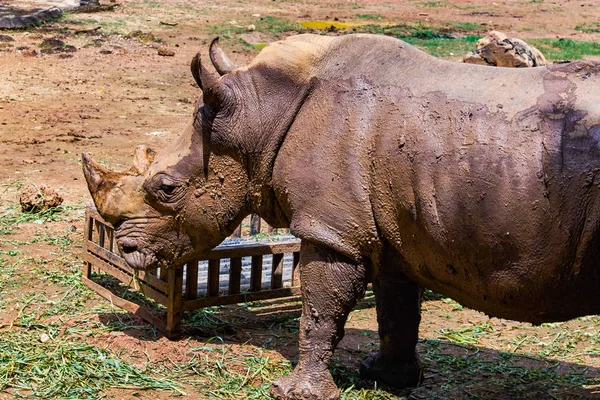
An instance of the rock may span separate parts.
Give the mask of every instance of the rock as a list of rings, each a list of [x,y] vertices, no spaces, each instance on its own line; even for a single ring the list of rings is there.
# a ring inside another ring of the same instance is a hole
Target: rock
[[[16,41],[11,36],[5,35],[0,34],[0,42],[11,42]]]
[[[507,37],[504,33],[497,31],[490,31],[487,36],[479,40],[476,45],[476,50],[464,58],[463,62],[468,63],[504,67],[531,67],[544,66],[548,64],[544,56],[539,50],[520,39]]]
[[[40,336],[40,342],[44,343],[48,341],[49,339],[50,341],[50,338],[48,334],[46,333],[42,333]]]
[[[158,55],[161,56],[174,56],[175,54],[175,52],[169,49],[163,47],[158,49]]]
[[[45,185],[42,185],[38,188],[32,184],[24,185],[19,192],[19,199],[22,211],[25,212],[38,212],[57,207],[63,203],[63,197],[54,190]]]
[[[32,48],[30,49],[23,50],[21,54],[25,57],[35,57],[38,55],[38,51],[35,49]]]
[[[67,53],[71,53],[76,51],[76,48],[74,46],[66,44],[65,42],[59,39],[55,38],[50,38],[43,40],[39,46],[41,49],[41,53],[44,54]]]
[[[256,30],[256,26],[253,24],[251,24],[247,26],[247,31],[254,31]]]
[[[158,43],[162,41],[162,39],[154,35],[154,34],[150,32],[146,32],[139,30],[137,30],[132,32],[126,37],[138,39],[143,42],[154,42]]]
[[[59,18],[64,12],[58,7],[51,7],[49,8],[40,10],[27,15],[9,15],[0,17],[0,29],[18,29],[40,24],[49,20]]]

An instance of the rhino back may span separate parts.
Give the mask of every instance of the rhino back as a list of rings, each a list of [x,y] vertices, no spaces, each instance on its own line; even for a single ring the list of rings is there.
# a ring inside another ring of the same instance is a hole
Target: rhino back
[[[463,65],[434,59],[400,41],[359,35],[340,39],[327,39],[318,46],[320,55],[310,72],[316,78],[313,93],[301,110],[278,155],[273,178],[281,178],[280,195],[288,210],[293,228],[301,237],[322,242],[353,257],[374,256],[383,240],[398,248],[406,273],[425,287],[437,290],[466,304],[494,315],[535,322],[600,312],[600,281],[598,245],[598,185],[600,125],[600,66],[585,62],[563,66],[522,70]]]

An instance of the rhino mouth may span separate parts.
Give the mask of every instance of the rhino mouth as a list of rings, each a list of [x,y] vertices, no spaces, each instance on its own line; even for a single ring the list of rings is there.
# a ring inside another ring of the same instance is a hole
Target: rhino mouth
[[[158,259],[153,252],[144,252],[139,249],[136,240],[124,239],[120,239],[117,243],[122,256],[130,267],[137,270],[146,270],[156,268],[158,265]]]
[[[128,265],[137,270],[144,270],[153,269],[158,266],[158,259],[154,254],[150,253],[145,253],[136,250],[136,251],[126,253],[122,253],[124,258]]]

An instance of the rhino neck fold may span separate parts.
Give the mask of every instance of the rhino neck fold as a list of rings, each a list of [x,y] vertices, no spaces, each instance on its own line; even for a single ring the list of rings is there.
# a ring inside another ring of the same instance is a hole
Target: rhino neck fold
[[[303,83],[298,83],[297,76],[293,79],[280,71],[260,65],[245,73],[251,77],[244,76],[242,82],[250,81],[254,95],[252,99],[244,103],[250,105],[241,111],[242,120],[246,126],[250,120],[250,128],[246,134],[239,137],[239,147],[246,164],[250,186],[248,202],[250,212],[259,214],[268,223],[274,227],[289,227],[289,222],[276,198],[272,186],[272,174],[274,163],[290,129],[293,125],[300,110],[310,94],[313,86],[313,80],[305,79]]]

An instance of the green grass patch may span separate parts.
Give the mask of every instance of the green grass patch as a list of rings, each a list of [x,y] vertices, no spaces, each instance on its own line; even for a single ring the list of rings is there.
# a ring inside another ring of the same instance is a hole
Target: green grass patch
[[[379,34],[401,38],[410,37],[414,38],[427,39],[441,38],[450,39],[454,38],[450,34],[449,30],[431,26],[427,24],[417,23],[401,23],[403,24],[387,25],[367,25],[355,27],[351,29],[352,33],[364,33]]]
[[[419,6],[424,7],[441,7],[445,6],[447,2],[443,0],[439,0],[437,1],[425,1],[417,3]]]
[[[576,60],[581,59],[585,56],[600,56],[600,42],[591,42],[567,39],[529,39],[527,42],[539,49],[548,60]]]
[[[380,14],[358,14],[357,13],[356,18],[370,20],[379,20],[383,19],[383,16]]]
[[[270,16],[262,16],[253,20],[240,21],[239,23],[235,24],[224,23],[219,25],[214,25],[209,27],[209,32],[214,35],[221,35],[229,39],[234,34],[239,34],[247,32],[247,26],[251,24],[255,26],[255,30],[262,32],[280,33],[288,31],[302,30],[302,27],[298,24],[285,18]]]
[[[464,31],[474,31],[483,30],[484,27],[480,24],[479,23],[465,22],[448,22],[447,25],[453,28],[455,28]]]
[[[580,25],[577,25],[574,29],[581,32],[588,33],[599,33],[600,31],[600,22],[587,22]]]
[[[426,39],[411,37],[401,37],[399,38],[411,44],[416,46],[430,54],[436,57],[442,58],[464,56],[475,49],[475,42],[480,38],[476,36],[469,36],[461,38],[438,38]]]

